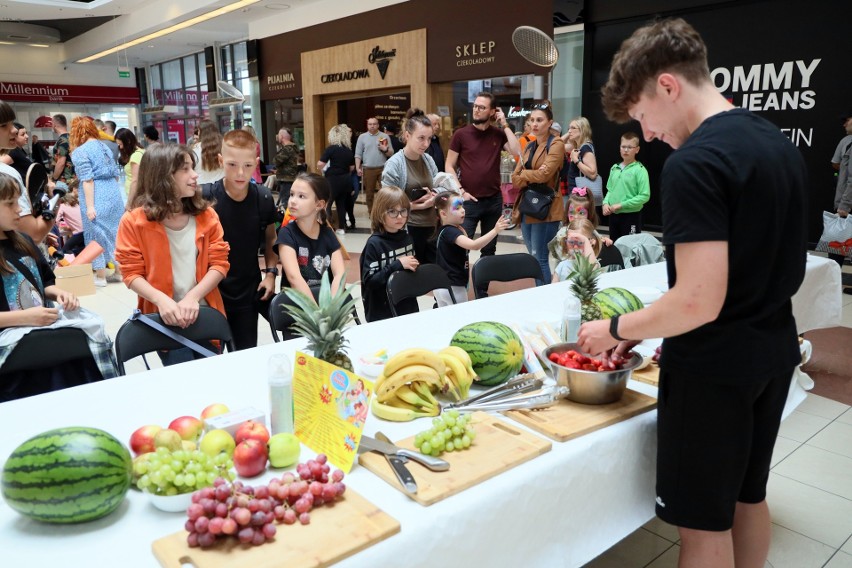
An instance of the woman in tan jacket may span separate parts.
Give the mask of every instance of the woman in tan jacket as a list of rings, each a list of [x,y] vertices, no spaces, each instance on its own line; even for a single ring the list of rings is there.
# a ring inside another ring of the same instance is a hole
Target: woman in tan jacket
[[[522,235],[528,250],[540,263],[544,280],[536,282],[538,286],[551,281],[551,273],[548,260],[548,242],[553,239],[557,232],[564,215],[562,200],[557,192],[559,174],[563,164],[565,152],[563,141],[559,137],[550,135],[550,129],[553,123],[553,114],[549,100],[532,106],[532,111],[529,117],[531,132],[537,139],[527,145],[512,176],[513,186],[521,190],[515,202],[513,212],[513,221],[521,223]],[[527,215],[522,215],[518,209],[520,202],[529,184],[544,184],[555,192],[548,216],[542,221]]]

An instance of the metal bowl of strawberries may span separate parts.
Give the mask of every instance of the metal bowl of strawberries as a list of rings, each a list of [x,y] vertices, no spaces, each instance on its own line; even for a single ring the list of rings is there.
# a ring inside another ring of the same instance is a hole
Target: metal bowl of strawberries
[[[578,403],[594,405],[606,404],[616,402],[622,397],[633,370],[643,362],[642,356],[634,352],[622,360],[614,360],[607,363],[582,352],[577,343],[559,343],[548,347],[541,353],[549,362],[558,385],[565,386],[570,390],[567,399]]]

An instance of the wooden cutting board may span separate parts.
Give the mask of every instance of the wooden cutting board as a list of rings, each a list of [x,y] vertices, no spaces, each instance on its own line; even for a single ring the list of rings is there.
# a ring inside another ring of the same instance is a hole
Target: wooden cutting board
[[[633,370],[631,377],[633,379],[657,387],[659,383],[659,378],[660,368],[658,364],[652,361],[648,366],[641,370]]]
[[[648,411],[656,407],[657,399],[627,388],[621,400],[614,403],[603,405],[590,405],[577,403],[563,399],[551,407],[539,410],[513,410],[504,412],[507,416],[556,441],[563,442],[611,425]]]
[[[482,412],[473,412],[471,420],[476,432],[476,438],[469,449],[457,452],[445,452],[440,457],[450,463],[450,470],[443,472],[434,472],[419,464],[410,460],[406,464],[417,482],[419,492],[410,496],[402,487],[384,455],[374,452],[367,452],[359,455],[359,463],[422,505],[428,506],[551,450],[552,443],[496,417]],[[413,436],[395,443],[400,447],[414,449]]]
[[[400,531],[400,523],[355,492],[348,488],[343,498],[332,506],[324,506],[311,511],[311,523],[307,525],[296,524],[292,525],[277,524],[278,531],[274,540],[259,546],[241,545],[233,536],[223,540],[210,549],[190,548],[186,542],[187,532],[183,530],[155,541],[152,546],[154,555],[164,568],[181,568],[182,564],[190,564],[196,568],[277,568],[283,566],[290,568],[323,567],[329,566]]]

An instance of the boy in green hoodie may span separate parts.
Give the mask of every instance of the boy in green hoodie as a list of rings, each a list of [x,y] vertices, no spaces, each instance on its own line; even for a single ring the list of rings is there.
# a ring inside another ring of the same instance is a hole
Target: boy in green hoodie
[[[642,233],[642,221],[641,210],[643,206],[650,198],[650,189],[648,173],[643,164],[636,159],[639,149],[640,138],[636,133],[628,132],[621,137],[620,152],[623,161],[612,166],[607,183],[607,193],[603,201],[603,214],[609,217],[610,240],[615,241],[623,235]]]

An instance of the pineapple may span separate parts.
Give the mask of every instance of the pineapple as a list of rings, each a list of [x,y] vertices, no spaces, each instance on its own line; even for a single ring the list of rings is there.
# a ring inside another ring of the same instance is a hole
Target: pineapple
[[[286,296],[296,305],[283,304],[282,308],[289,312],[295,322],[291,328],[308,339],[308,349],[313,351],[315,357],[353,372],[354,368],[345,350],[347,340],[343,337],[344,328],[352,321],[355,302],[350,293],[351,286],[341,285],[333,296],[327,270],[323,275],[318,301],[300,291],[290,288],[285,289]]]
[[[601,309],[592,301],[594,296],[598,291],[597,278],[604,271],[597,263],[593,263],[584,255],[578,252],[575,255],[573,270],[569,277],[571,284],[571,289],[574,294],[581,302],[581,321],[584,322],[602,319]]]

